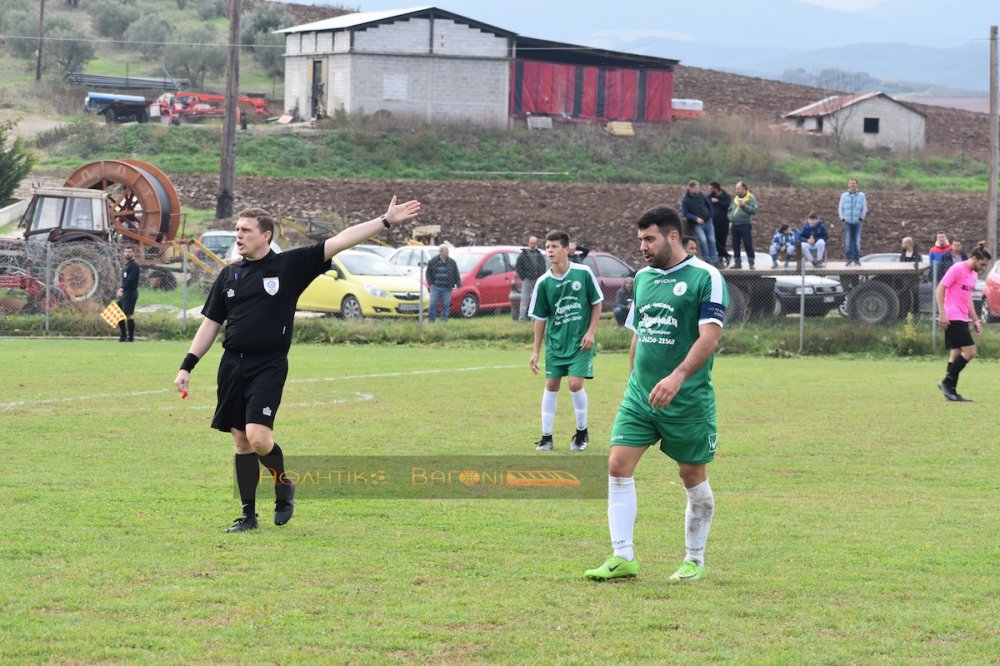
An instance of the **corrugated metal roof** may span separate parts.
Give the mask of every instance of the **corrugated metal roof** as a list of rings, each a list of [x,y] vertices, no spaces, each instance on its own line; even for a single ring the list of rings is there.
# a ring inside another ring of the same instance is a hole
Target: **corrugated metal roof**
[[[359,29],[404,19],[438,17],[447,18],[473,26],[479,29],[505,36],[514,36],[512,32],[486,24],[431,6],[421,6],[406,9],[353,13],[274,31],[279,34],[286,33],[333,31]]]
[[[894,99],[882,92],[871,92],[862,94],[842,95],[834,95],[823,99],[785,114],[783,118],[814,117],[823,117],[860,102],[878,97],[883,97],[918,114],[927,117],[922,113],[909,105]]]

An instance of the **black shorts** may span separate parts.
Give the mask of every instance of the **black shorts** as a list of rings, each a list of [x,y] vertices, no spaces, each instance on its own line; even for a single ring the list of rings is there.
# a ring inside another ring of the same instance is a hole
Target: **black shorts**
[[[248,423],[264,425],[272,429],[280,403],[288,369],[287,357],[283,354],[251,355],[225,351],[219,366],[217,380],[217,407],[211,424],[213,428],[229,433],[232,429],[245,430]]]
[[[127,316],[133,316],[138,297],[138,290],[134,291],[127,291],[123,292],[123,296],[117,301],[118,305]]]
[[[951,320],[948,327],[945,331],[945,345],[946,349],[955,349],[972,346],[975,344],[972,337],[969,326],[969,322]]]

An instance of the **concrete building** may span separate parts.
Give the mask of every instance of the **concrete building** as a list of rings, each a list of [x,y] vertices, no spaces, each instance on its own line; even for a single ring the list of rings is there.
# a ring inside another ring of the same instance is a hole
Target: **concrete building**
[[[557,120],[613,120],[670,121],[673,67],[678,61],[596,49],[529,38],[431,6],[400,10],[350,14],[275,31],[285,36],[285,110],[306,118],[341,111],[418,118],[432,123],[469,122],[487,126],[506,127],[512,117],[543,116]]]
[[[908,105],[898,101],[881,92],[862,94],[831,96],[783,115],[787,128],[823,135],[832,136],[840,143],[846,141],[857,142],[870,149],[884,148],[899,152],[907,152],[923,148],[926,142],[925,115]]]

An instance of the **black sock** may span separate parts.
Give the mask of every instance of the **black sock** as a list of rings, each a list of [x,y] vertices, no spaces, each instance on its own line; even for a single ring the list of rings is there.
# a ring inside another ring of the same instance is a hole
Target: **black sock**
[[[135,323],[134,319],[128,319],[127,322],[128,336],[128,340],[133,340],[134,338],[135,327]]]
[[[255,453],[235,454],[235,465],[237,484],[243,508],[244,515],[251,516],[255,515],[255,503],[256,489],[259,482],[259,464],[258,457]]]
[[[952,363],[953,369],[953,373],[949,373],[953,375],[953,380],[952,387],[957,389],[957,384],[959,379],[959,375],[969,362],[961,355]]]
[[[274,443],[272,450],[267,454],[259,457],[260,462],[271,474],[276,485],[281,484],[286,485],[290,483],[285,477],[283,454],[282,450],[276,441]]]
[[[956,376],[954,372],[954,362],[949,361],[946,368],[946,373],[945,378],[943,383],[947,386],[953,387],[956,380]]]
[[[126,339],[126,325],[124,320],[118,321],[118,325],[120,332],[120,339]]]

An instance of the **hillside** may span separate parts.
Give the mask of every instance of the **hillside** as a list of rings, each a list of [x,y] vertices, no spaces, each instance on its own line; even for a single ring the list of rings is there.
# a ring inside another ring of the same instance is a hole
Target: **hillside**
[[[828,96],[830,92],[823,89],[681,65],[675,68],[674,96],[678,98],[692,98],[704,100],[706,114],[744,116],[749,115],[774,124],[785,113]],[[976,155],[984,158],[988,153],[989,118],[987,114],[910,102],[909,104],[927,117],[927,144],[929,149],[950,153],[959,152],[965,155]]]

